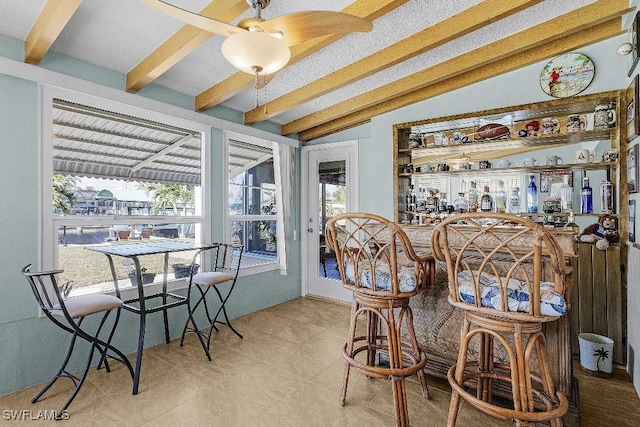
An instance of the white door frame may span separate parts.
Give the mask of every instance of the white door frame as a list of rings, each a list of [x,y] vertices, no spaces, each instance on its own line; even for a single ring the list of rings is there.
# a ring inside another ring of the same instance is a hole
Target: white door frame
[[[345,160],[347,173],[346,179],[347,193],[347,204],[346,209],[350,213],[358,210],[358,140],[348,140],[339,142],[305,146],[301,147],[301,168],[303,195],[301,199],[301,242],[302,284],[301,292],[303,296],[309,295],[309,287],[310,269],[318,270],[318,255],[315,256],[315,262],[311,263],[309,253],[311,243],[309,237],[311,235],[316,236],[316,232],[310,233],[306,230],[309,228],[310,204],[309,196],[310,190],[310,153],[317,153],[322,156],[318,161],[328,161],[334,159]],[[349,298],[318,295],[331,299],[336,299],[351,302],[351,292],[343,294]],[[339,149],[347,149],[346,156],[339,157],[334,153]],[[315,238],[314,253],[319,254],[316,245],[320,244]],[[336,284],[334,280],[324,279],[330,284]],[[315,230],[317,223],[312,226]],[[317,206],[317,201],[313,206]]]

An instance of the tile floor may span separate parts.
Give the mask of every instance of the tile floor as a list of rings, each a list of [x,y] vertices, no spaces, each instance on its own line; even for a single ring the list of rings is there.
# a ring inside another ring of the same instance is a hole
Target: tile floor
[[[233,323],[246,337],[242,341],[225,328],[212,339],[213,362],[208,362],[195,336],[191,333],[184,348],[176,341],[146,350],[139,395],[131,396],[131,380],[123,368],[115,362],[112,373],[92,370],[81,392],[69,409],[70,419],[62,421],[9,421],[0,419],[0,425],[113,426],[351,426],[395,426],[391,386],[388,380],[368,379],[353,369],[350,379],[346,405],[342,407],[337,403],[344,366],[340,351],[348,330],[349,307],[307,298],[299,298],[286,303],[238,318]],[[579,378],[584,426],[640,426],[640,400],[627,378],[599,379],[581,374],[579,364],[575,371]],[[408,403],[412,426],[446,426],[450,390],[446,381],[429,377],[432,400],[422,399],[416,379],[408,381]],[[35,386],[0,398],[0,412],[9,409],[30,409],[34,415],[39,410],[58,409],[67,396],[71,382],[62,380],[37,404],[30,404],[30,399],[41,386]],[[463,403],[457,426],[504,426],[513,424],[505,420],[495,420]]]

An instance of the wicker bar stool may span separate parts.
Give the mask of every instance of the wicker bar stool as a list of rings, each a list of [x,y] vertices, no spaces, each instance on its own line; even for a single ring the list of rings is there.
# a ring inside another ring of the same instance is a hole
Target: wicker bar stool
[[[397,426],[409,426],[405,379],[417,373],[424,398],[429,398],[428,387],[423,369],[427,361],[425,353],[418,347],[413,324],[413,317],[409,302],[409,298],[423,291],[434,275],[434,259],[429,255],[420,256],[415,253],[407,236],[397,225],[380,216],[364,213],[350,213],[335,217],[327,226],[327,242],[335,252],[343,285],[354,292],[354,301],[352,305],[349,336],[343,350],[345,365],[342,389],[339,400],[340,404],[345,405],[350,368],[354,367],[370,377],[391,379],[393,392]],[[366,320],[366,335],[357,335],[357,324],[360,319]],[[403,325],[409,339],[402,340]],[[384,359],[388,356],[388,364]]]
[[[449,303],[465,312],[457,363],[448,372],[448,380],[452,388],[448,425],[455,426],[461,398],[489,415],[515,420],[517,425],[530,425],[549,421],[552,426],[561,426],[563,416],[568,408],[568,401],[562,392],[556,390],[549,367],[545,337],[542,331],[542,324],[557,320],[569,309],[571,268],[565,265],[565,259],[555,237],[541,226],[529,220],[506,214],[471,213],[454,216],[444,221],[433,230],[431,244],[434,257],[439,260],[446,261],[449,285]],[[512,407],[494,402],[494,386],[503,385],[503,394],[511,393]],[[500,363],[498,353],[508,362]],[[468,387],[476,389],[475,395],[469,392]],[[478,356],[474,361],[469,356],[474,353]]]

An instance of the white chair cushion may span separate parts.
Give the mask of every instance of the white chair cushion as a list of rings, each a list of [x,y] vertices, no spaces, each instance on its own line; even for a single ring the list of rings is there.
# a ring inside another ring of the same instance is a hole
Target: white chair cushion
[[[235,276],[228,272],[215,271],[217,272],[205,272],[199,273],[193,276],[192,282],[195,284],[204,285],[209,285],[213,286],[227,281],[233,280]]]
[[[541,303],[540,310],[542,315],[551,316],[562,316],[566,311],[566,302],[563,296],[555,292],[553,283],[547,282],[540,282]],[[501,296],[497,278],[490,274],[483,272],[480,276],[479,281],[481,288],[480,296],[482,307],[492,308],[500,310],[502,306]],[[510,279],[507,288],[507,294],[509,311],[529,312],[529,294],[527,284],[515,279]],[[469,304],[475,304],[474,291],[474,283],[472,279],[471,274],[477,277],[478,271],[471,272],[466,271],[458,273],[458,291],[462,301]],[[503,283],[506,279],[501,278]]]
[[[79,318],[96,313],[103,312],[124,306],[122,300],[114,296],[102,294],[93,294],[69,298],[64,301],[66,307],[69,314],[72,318]],[[53,305],[53,314],[62,315],[60,304]]]
[[[399,292],[411,292],[415,290],[416,286],[416,281],[413,267],[398,265],[398,270]],[[376,290],[383,291],[389,291],[391,288],[391,280],[390,271],[388,264],[379,262],[376,266],[375,271],[375,280]],[[372,279],[369,264],[365,262],[361,262],[360,267],[360,286],[371,289],[373,280]],[[354,268],[352,263],[347,263],[346,270],[347,279],[352,282],[355,282]]]

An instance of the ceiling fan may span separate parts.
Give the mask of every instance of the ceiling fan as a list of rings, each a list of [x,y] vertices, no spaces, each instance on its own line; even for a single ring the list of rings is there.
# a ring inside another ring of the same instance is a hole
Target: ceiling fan
[[[229,62],[242,71],[256,76],[256,81],[258,85],[258,76],[262,76],[262,87],[270,79],[271,75],[284,67],[290,59],[290,47],[324,35],[357,32],[368,32],[373,28],[373,24],[365,19],[341,12],[327,11],[306,11],[293,13],[266,20],[261,17],[261,11],[269,5],[271,0],[246,0],[256,11],[255,17],[241,20],[236,26],[200,15],[178,7],[161,0],[140,0],[146,5],[184,22],[215,34],[228,37],[222,45],[222,53]]]

